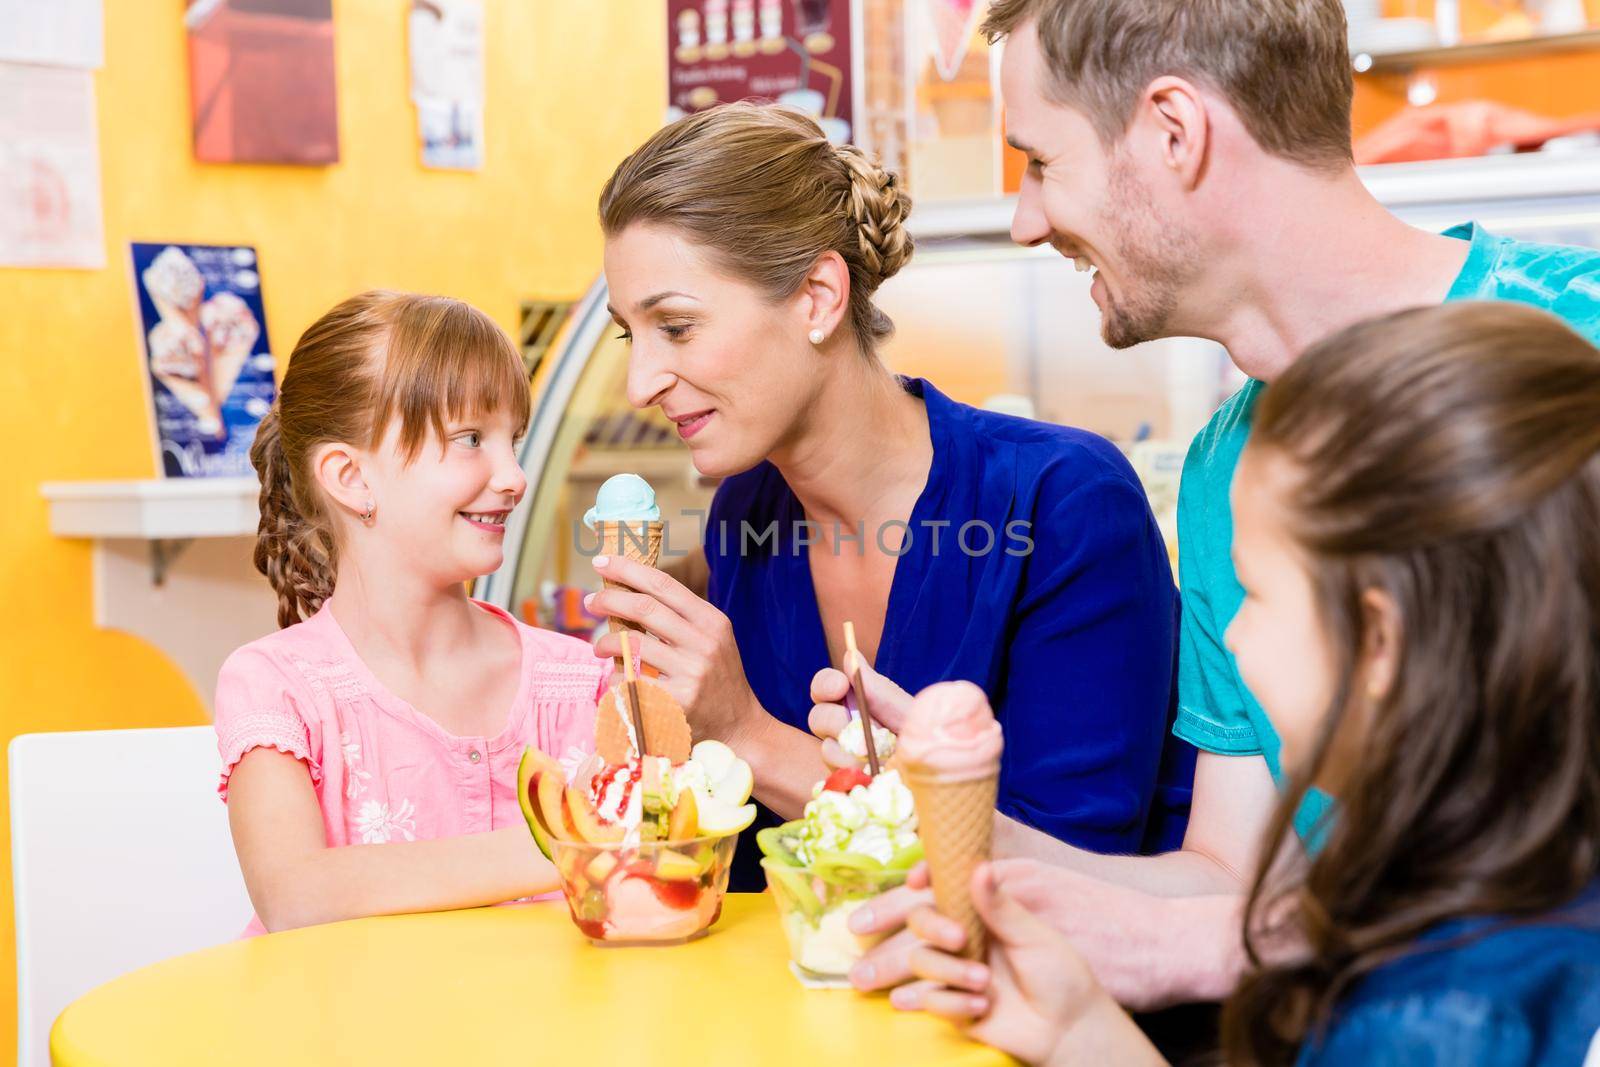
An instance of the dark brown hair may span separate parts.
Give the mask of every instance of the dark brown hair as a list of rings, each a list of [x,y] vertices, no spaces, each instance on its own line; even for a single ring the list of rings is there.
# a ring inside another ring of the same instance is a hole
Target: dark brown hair
[[[991,40],[1013,33],[1024,23],[1034,22],[1052,83],[1042,88],[1046,96],[1084,112],[1107,146],[1120,140],[1147,85],[1162,75],[1181,76],[1220,93],[1238,114],[1250,135],[1264,150],[1315,169],[1338,169],[1352,162],[1351,125],[1353,81],[1344,8],[1340,0],[995,0],[982,27]]]
[[[686,116],[661,129],[619,165],[602,190],[599,208],[603,232],[614,237],[636,223],[658,224],[678,231],[708,250],[718,268],[779,300],[796,293],[821,255],[836,251],[849,270],[851,322],[858,342],[869,354],[892,333],[892,322],[872,301],[873,293],[911,258],[914,244],[905,224],[912,202],[895,177],[853,146],[830,144],[815,121],[798,111],[778,106],[733,103]]]
[[[1307,351],[1262,397],[1247,453],[1250,461],[1287,461],[1289,533],[1310,559],[1320,610],[1344,677],[1310,759],[1294,772],[1272,824],[1247,911],[1245,934],[1251,957],[1277,915],[1304,936],[1310,955],[1298,961],[1257,966],[1226,1007],[1223,1032],[1231,1063],[1288,1063],[1356,980],[1406,951],[1422,931],[1446,919],[1476,915],[1528,916],[1552,910],[1577,895],[1600,871],[1600,375],[1600,353],[1558,319],[1514,304],[1463,303],[1397,313],[1349,329]],[[1358,735],[1339,739],[1357,753],[1310,867],[1286,877],[1269,869],[1346,719]],[[1367,639],[1361,597],[1378,589],[1398,607],[1401,631],[1396,678],[1381,701],[1357,695],[1357,651]]]
[[[311,454],[319,444],[338,441],[369,450],[382,441],[392,419],[399,419],[398,445],[407,462],[414,459],[430,436],[443,443],[447,422],[478,412],[509,411],[520,428],[529,420],[531,397],[521,358],[513,342],[489,316],[461,301],[435,296],[371,290],[340,303],[304,332],[292,354],[275,403],[260,425],[249,455],[261,481],[259,526],[254,561],[278,594],[280,628],[312,616],[333,590],[338,554],[337,529],[308,468]]]

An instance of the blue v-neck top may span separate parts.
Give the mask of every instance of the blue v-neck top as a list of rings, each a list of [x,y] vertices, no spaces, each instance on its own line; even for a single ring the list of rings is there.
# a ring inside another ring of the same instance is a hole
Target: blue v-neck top
[[[1003,813],[1058,838],[1098,852],[1140,853],[1178,847],[1186,823],[1195,752],[1172,733],[1178,602],[1166,549],[1135,472],[1112,443],[1086,431],[1002,415],[953,402],[921,379],[903,385],[926,404],[934,456],[926,485],[914,506],[896,564],[875,668],[912,694],[939,680],[968,679],[986,690],[1005,735],[998,804]],[[710,509],[705,538],[710,600],[730,618],[749,683],[766,711],[798,729],[808,728],[810,679],[830,662],[809,564],[809,542],[820,539],[778,469],[764,463],[722,483]],[[868,550],[880,532],[865,530]]]

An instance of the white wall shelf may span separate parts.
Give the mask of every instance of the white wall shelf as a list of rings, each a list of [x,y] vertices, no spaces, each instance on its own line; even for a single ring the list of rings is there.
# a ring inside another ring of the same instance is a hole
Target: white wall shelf
[[[96,626],[132,633],[160,649],[176,663],[209,707],[219,668],[230,651],[275,629],[276,599],[264,578],[252,566],[258,519],[258,482],[253,478],[58,482],[40,486],[50,508],[50,528],[58,537],[93,540],[93,609]]]
[[[87,482],[56,482],[43,484],[40,491],[50,503],[50,528],[56,536],[68,537],[185,540],[202,537],[254,536],[257,528],[259,483],[253,478],[220,478]]]

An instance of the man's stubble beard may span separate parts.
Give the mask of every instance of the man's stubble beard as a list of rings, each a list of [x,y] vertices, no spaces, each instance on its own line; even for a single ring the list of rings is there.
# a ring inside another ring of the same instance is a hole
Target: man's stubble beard
[[[1189,232],[1160,213],[1147,186],[1140,180],[1125,152],[1119,149],[1112,157],[1107,200],[1101,216],[1117,250],[1123,291],[1117,299],[1106,284],[1106,305],[1102,319],[1102,338],[1109,347],[1120,350],[1148,341],[1175,335],[1171,323],[1181,294],[1200,269],[1197,243]]]

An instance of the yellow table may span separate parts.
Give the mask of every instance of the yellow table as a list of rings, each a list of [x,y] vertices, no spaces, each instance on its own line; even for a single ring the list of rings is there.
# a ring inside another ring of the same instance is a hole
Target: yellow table
[[[940,1019],[896,1012],[883,997],[803,989],[786,967],[787,953],[773,901],[765,894],[734,894],[707,938],[673,948],[595,948],[583,940],[560,901],[434,914],[372,918],[298,930],[221,946],[144,968],[90,992],[63,1012],[51,1034],[55,1067],[204,1067],[482,1064],[655,1067],[790,1064],[824,1067],[861,1063],[992,1065],[1012,1061],[968,1040]]]

